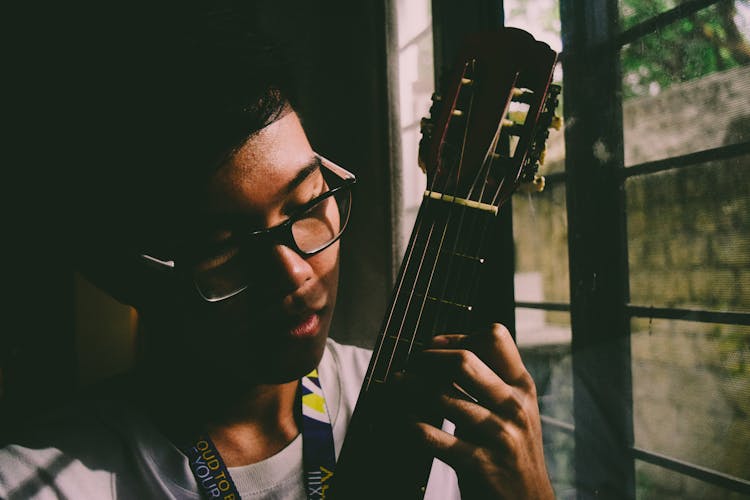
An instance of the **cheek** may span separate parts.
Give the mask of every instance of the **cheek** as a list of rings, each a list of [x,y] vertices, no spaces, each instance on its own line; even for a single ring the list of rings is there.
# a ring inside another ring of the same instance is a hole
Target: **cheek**
[[[308,258],[308,263],[313,269],[315,274],[328,291],[334,298],[337,289],[339,268],[339,243],[338,241],[322,252],[312,257]]]

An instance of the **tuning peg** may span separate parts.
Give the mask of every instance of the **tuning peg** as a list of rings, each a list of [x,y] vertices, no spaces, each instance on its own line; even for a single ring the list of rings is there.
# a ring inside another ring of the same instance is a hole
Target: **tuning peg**
[[[434,102],[438,102],[442,101],[442,95],[438,93],[433,93],[431,97],[431,100]]]
[[[461,84],[465,86],[471,85],[473,84],[473,80],[468,78],[465,78],[465,77],[461,79]]]
[[[511,92],[511,99],[516,102],[530,104],[534,94],[534,92],[528,89],[514,87]]]
[[[427,172],[426,164],[420,155],[418,158],[418,165],[422,172],[426,174]]]
[[[550,128],[558,131],[561,130],[563,124],[563,120],[560,116],[554,115],[551,121]]]
[[[463,115],[463,111],[459,109],[455,109],[452,111],[452,115],[457,117],[461,117]]]
[[[501,127],[503,131],[509,134],[519,136],[521,133],[523,128],[523,124],[514,121],[506,118],[501,120]]]
[[[530,182],[525,182],[520,184],[518,188],[519,191],[528,193],[541,192],[545,189],[545,178],[539,174],[535,174],[534,179]]]
[[[420,122],[420,129],[422,133],[431,136],[434,129],[434,124],[432,120],[428,118],[424,117],[423,117]]]

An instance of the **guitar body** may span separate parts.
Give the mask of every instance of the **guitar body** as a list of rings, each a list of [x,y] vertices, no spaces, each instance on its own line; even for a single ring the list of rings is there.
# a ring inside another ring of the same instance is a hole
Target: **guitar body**
[[[427,172],[427,188],[397,281],[397,285],[383,324],[327,497],[337,499],[422,499],[433,459],[418,450],[407,436],[394,436],[392,423],[401,413],[388,392],[388,382],[396,373],[408,370],[411,359],[438,333],[470,333],[485,325],[477,325],[478,282],[493,255],[486,238],[500,208],[521,183],[538,184],[536,172],[556,106],[559,87],[550,85],[557,53],[522,30],[506,28],[498,32],[482,34],[469,38],[441,94],[435,96],[430,118],[423,120],[419,165]],[[519,109],[527,113],[524,120],[509,120]],[[435,414],[430,420],[438,427],[443,417]]]

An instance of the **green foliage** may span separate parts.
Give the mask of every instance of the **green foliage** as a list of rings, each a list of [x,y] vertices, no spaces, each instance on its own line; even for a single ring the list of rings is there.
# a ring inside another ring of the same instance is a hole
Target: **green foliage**
[[[736,11],[735,1],[723,0],[718,3],[671,24],[657,32],[647,35],[624,47],[621,54],[624,98],[654,94],[674,83],[691,80],[715,72],[750,63],[750,52],[748,48],[747,34],[742,32],[735,23]],[[677,6],[682,2],[675,0],[620,0],[621,22],[623,30]]]

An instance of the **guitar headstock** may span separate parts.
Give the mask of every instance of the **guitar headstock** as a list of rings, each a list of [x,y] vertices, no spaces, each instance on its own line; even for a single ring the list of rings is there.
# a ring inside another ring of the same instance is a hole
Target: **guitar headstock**
[[[427,190],[430,196],[443,195],[499,207],[521,183],[539,186],[538,166],[543,157],[549,127],[555,127],[559,123],[555,113],[560,87],[550,84],[557,55],[547,44],[537,41],[527,32],[514,28],[505,28],[500,31],[475,35],[467,40],[455,66],[440,92],[434,95],[429,118],[423,119],[419,155],[420,166],[426,171],[428,178]]]

